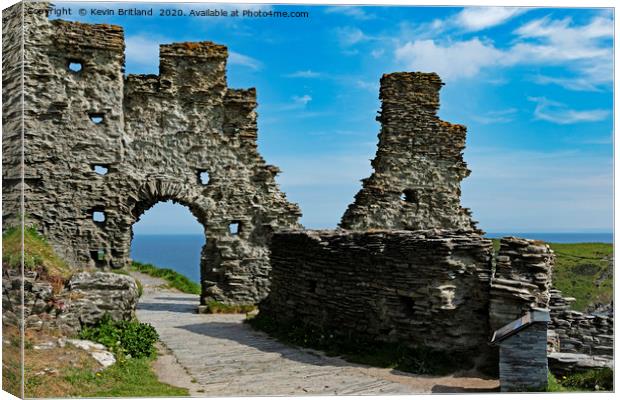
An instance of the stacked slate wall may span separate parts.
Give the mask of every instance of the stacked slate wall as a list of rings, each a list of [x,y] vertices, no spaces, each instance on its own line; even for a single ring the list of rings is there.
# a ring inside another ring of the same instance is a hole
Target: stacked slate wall
[[[561,291],[552,288],[550,301],[551,321],[549,328],[555,340],[552,350],[556,352],[582,354],[594,356],[602,356],[613,357],[613,348],[614,320],[613,313],[588,315],[571,309],[570,303],[575,299],[563,297]]]
[[[501,238],[499,251],[496,261],[495,272],[491,283],[489,316],[491,329],[496,330],[522,316],[533,308],[548,308],[549,303],[552,274],[555,256],[548,245],[540,241],[509,237]]]
[[[486,351],[489,336],[488,309],[492,246],[491,241],[471,233],[438,230],[434,231],[395,231],[373,232],[321,231],[295,231],[278,233],[273,236],[271,248],[271,293],[260,307],[260,313],[283,323],[304,323],[340,335],[353,334],[367,339],[386,342],[398,342],[412,347],[423,346],[445,351],[475,354]]]

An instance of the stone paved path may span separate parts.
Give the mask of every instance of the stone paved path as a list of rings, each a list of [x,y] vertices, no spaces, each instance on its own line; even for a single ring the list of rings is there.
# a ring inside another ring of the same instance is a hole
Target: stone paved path
[[[349,363],[338,358],[325,356],[315,351],[291,347],[278,342],[242,323],[245,315],[211,315],[194,313],[199,302],[197,296],[162,289],[156,279],[139,276],[145,288],[136,313],[141,321],[150,323],[157,329],[161,340],[196,382],[190,390],[193,395],[204,396],[232,396],[330,394],[401,394],[466,391],[485,391],[497,386],[497,381],[476,378],[419,376],[386,369],[375,368]]]

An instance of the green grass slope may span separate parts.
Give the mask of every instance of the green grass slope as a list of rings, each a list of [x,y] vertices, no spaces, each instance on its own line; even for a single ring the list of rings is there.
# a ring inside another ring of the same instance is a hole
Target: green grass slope
[[[553,286],[562,291],[564,296],[574,297],[577,301],[572,305],[575,310],[584,311],[589,305],[610,303],[613,298],[613,245],[604,243],[585,243],[565,244],[551,243],[550,245],[556,255],[556,262],[553,274]]]

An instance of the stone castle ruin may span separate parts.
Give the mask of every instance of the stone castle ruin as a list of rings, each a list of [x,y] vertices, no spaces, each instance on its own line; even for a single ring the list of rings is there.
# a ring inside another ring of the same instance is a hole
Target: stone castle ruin
[[[270,234],[277,229],[299,227],[300,209],[288,201],[275,182],[278,168],[267,164],[257,151],[256,90],[229,89],[226,83],[227,48],[210,42],[173,44],[160,46],[160,75],[124,75],[124,35],[121,27],[50,20],[41,12],[48,6],[44,3],[26,3],[33,8],[22,21],[21,7],[14,7],[5,13],[5,37],[19,34],[18,26],[24,23],[24,53],[20,53],[20,38],[14,37],[4,41],[6,91],[11,90],[13,103],[19,101],[20,66],[23,58],[24,134],[24,179],[22,187],[20,166],[21,156],[20,114],[5,114],[3,172],[5,225],[18,224],[20,191],[23,187],[27,221],[34,224],[64,258],[76,267],[121,268],[128,262],[133,225],[145,211],[160,201],[172,200],[188,207],[204,229],[206,240],[201,257],[202,304],[207,298],[231,303],[255,303],[267,294],[269,266],[267,243]]]
[[[338,229],[326,231],[303,230],[299,223],[300,208],[287,200],[274,181],[279,169],[265,162],[257,151],[256,90],[228,89],[226,82],[227,47],[208,42],[160,45],[160,75],[124,75],[124,39],[122,27],[49,20],[44,13],[22,13],[19,6],[5,12],[3,173],[5,227],[20,222],[22,189],[26,221],[35,226],[64,258],[77,268],[120,269],[128,263],[133,224],[156,202],[171,200],[187,206],[204,228],[206,240],[201,259],[202,305],[213,299],[229,304],[260,303],[260,312],[282,323],[300,322],[343,335],[353,334],[373,340],[404,343],[491,359],[498,353],[488,345],[492,332],[535,308],[549,308],[553,253],[543,242],[513,238],[502,239],[498,255],[460,202],[460,182],[470,173],[463,158],[467,128],[438,119],[440,78],[434,73],[395,73],[382,76],[379,144],[372,172],[344,214]],[[563,314],[552,315],[553,325],[562,331],[556,336],[572,339],[586,335],[563,327],[571,315],[558,306]],[[589,327],[612,334],[607,320]],[[46,3],[27,3],[35,10],[44,10]]]

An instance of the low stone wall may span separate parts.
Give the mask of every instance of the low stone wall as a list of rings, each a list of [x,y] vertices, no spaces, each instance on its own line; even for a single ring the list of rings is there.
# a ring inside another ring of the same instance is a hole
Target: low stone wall
[[[606,356],[613,357],[613,346],[614,322],[613,313],[607,314],[588,315],[571,309],[570,303],[575,299],[563,297],[560,290],[552,289],[550,305],[551,315],[551,322],[549,326],[550,334],[554,339],[552,350],[556,352],[585,354],[595,356]]]
[[[492,242],[474,233],[434,230],[430,231],[380,231],[360,232],[338,231],[291,231],[274,234],[271,245],[271,294],[260,304],[260,312],[282,323],[301,322],[341,335],[351,334],[371,340],[403,343],[413,347],[422,346],[444,351],[480,354],[481,348],[488,349],[487,342],[489,338],[488,311],[489,287],[491,268]]]
[[[2,300],[3,324],[18,325],[23,310],[25,328],[42,330],[53,329],[69,335],[77,333],[83,325],[96,323],[107,313],[113,320],[128,320],[133,317],[138,300],[138,291],[135,280],[129,276],[105,272],[77,272],[66,284],[61,281],[54,283],[44,279],[41,274],[35,271],[26,271],[23,279],[24,285],[24,303],[22,308],[21,301],[21,286],[22,278],[17,270],[7,268],[3,270],[3,295]]]

